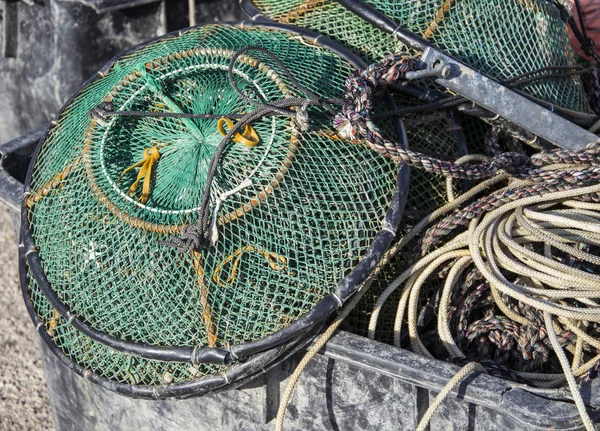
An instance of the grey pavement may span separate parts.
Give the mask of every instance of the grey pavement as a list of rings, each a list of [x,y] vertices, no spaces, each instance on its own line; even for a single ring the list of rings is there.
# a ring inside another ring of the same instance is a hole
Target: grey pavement
[[[29,430],[53,430],[54,428],[48,401],[48,397],[42,365],[38,349],[38,339],[23,302],[18,283],[17,248],[11,217],[7,209],[0,206],[0,430],[14,431]]]

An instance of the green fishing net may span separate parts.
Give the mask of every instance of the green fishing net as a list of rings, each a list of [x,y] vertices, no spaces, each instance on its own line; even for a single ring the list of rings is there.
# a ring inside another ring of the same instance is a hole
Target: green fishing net
[[[478,70],[502,81],[526,73],[550,66],[575,65],[574,54],[568,40],[565,22],[562,17],[560,8],[551,0],[491,0],[487,1],[471,0],[365,0],[364,2],[395,22],[401,27],[414,33]],[[391,35],[383,32],[349,11],[335,0],[251,0],[258,10],[270,19],[311,29],[329,36],[363,56],[368,61],[375,61],[392,52],[408,51]],[[560,77],[555,79],[542,80],[522,86],[521,90],[562,107],[579,111],[589,111],[589,104],[579,77]]]
[[[248,7],[252,4],[267,18],[282,23],[310,29],[330,37],[358,54],[368,63],[376,62],[391,52],[406,51],[406,47],[392,36],[372,26],[334,0],[243,0],[242,5],[251,16],[252,14]]]
[[[72,326],[72,319],[114,339],[159,348],[222,349],[255,341],[274,334],[307,315],[351,273],[371,249],[394,197],[397,180],[396,164],[362,145],[341,140],[331,131],[324,107],[310,108],[308,130],[301,131],[289,115],[264,116],[236,134],[220,158],[211,189],[210,207],[219,237],[210,247],[183,254],[167,243],[197,221],[211,157],[235,119],[257,107],[233,91],[228,75],[231,58],[241,48],[258,45],[274,54],[300,83],[320,97],[341,97],[346,77],[357,67],[336,52],[311,42],[297,33],[269,25],[208,25],[159,39],[117,58],[68,103],[46,136],[32,162],[23,228],[35,246],[25,252],[31,269],[26,279],[31,304],[52,342],[78,366],[108,380],[133,385],[157,385],[183,382],[222,370],[221,366],[148,360],[94,340]],[[265,103],[302,95],[277,62],[262,52],[247,51],[234,62],[230,73],[237,87],[248,97]],[[99,105],[115,115],[95,116]],[[67,315],[56,308],[58,300],[70,311]]]
[[[55,310],[41,291],[30,270],[27,270],[26,278],[22,281],[27,285],[27,296],[31,301],[38,319],[42,323],[49,338],[70,360],[84,368],[84,373],[89,373],[120,384],[157,386],[188,381],[198,379],[204,376],[224,371],[227,367],[207,364],[197,365],[188,363],[159,361],[142,358],[113,349],[83,334],[74,327]]]
[[[405,28],[422,37],[475,69],[502,81],[549,66],[571,66],[575,64],[575,54],[569,42],[566,27],[560,8],[551,0],[491,0],[482,2],[477,0],[441,0],[394,2],[382,0],[363,0],[370,5]],[[547,79],[521,86],[520,90],[562,107],[579,111],[589,111],[588,100],[579,77],[563,77],[554,79]]]
[[[574,55],[568,41],[565,22],[561,19],[561,10],[550,0],[497,0],[482,2],[475,0],[402,0],[398,1],[370,0],[365,2],[396,22],[402,27],[420,36],[464,62],[500,80],[504,80],[548,66],[575,65]],[[391,35],[370,24],[334,0],[243,0],[242,5],[253,16],[252,6],[269,19],[308,28],[328,36],[362,56],[368,62],[375,62],[392,52],[411,51]],[[519,89],[560,106],[579,111],[589,111],[588,102],[579,76],[546,79],[523,85]],[[444,120],[439,120],[408,128],[409,146],[449,160],[455,159],[457,155],[456,139],[448,130],[449,126]],[[445,183],[443,179],[432,175],[414,172],[408,206],[409,210],[430,211],[445,203]],[[477,152],[488,128],[482,121],[462,117],[460,120],[470,152]],[[411,106],[420,103],[396,92],[394,96],[397,106]],[[424,112],[421,117],[427,117],[430,113]]]

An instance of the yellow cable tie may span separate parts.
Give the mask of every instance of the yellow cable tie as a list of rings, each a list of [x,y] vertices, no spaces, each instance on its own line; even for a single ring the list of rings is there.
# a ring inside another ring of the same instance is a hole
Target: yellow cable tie
[[[139,171],[136,179],[127,192],[129,196],[133,196],[137,190],[140,181],[143,179],[142,193],[138,201],[143,204],[147,202],[150,192],[150,186],[153,166],[160,158],[160,153],[157,147],[145,148],[143,155],[143,159],[124,170],[119,177],[117,181],[128,172],[138,167],[141,167]]]
[[[255,130],[251,125],[247,124],[244,129],[242,134],[236,132],[232,138],[233,142],[240,143],[250,148],[254,147],[258,144],[260,140]],[[232,120],[228,118],[219,118],[217,125],[218,130],[224,137],[228,133],[224,130],[223,123],[227,124],[229,130],[234,126]]]

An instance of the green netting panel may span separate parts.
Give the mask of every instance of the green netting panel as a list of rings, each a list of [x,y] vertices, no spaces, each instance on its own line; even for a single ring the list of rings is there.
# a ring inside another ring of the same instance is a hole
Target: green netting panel
[[[146,385],[155,386],[180,383],[198,379],[206,375],[222,371],[226,368],[212,365],[194,365],[187,363],[182,363],[155,361],[137,357],[117,351],[98,342],[82,334],[66,322],[52,307],[40,290],[33,276],[28,270],[27,282],[29,289],[29,296],[35,305],[36,311],[48,334],[56,346],[60,349],[76,364],[81,364],[90,372],[115,382],[130,385]]]
[[[333,39],[360,55],[368,63],[378,61],[391,52],[406,51],[407,47],[390,35],[372,26],[337,2],[333,0],[252,0],[253,4],[268,18],[286,24],[291,24],[316,31]]]
[[[344,82],[353,67],[332,51],[310,45],[294,34],[272,29],[209,25],[154,42],[117,60],[104,74],[82,90],[66,108],[46,138],[32,168],[27,215],[41,263],[53,292],[86,324],[113,337],[157,346],[222,347],[256,340],[280,330],[307,313],[353,269],[370,248],[390,204],[396,183],[396,164],[364,147],[334,137],[327,128],[328,120],[311,116],[311,131],[299,133],[288,117],[266,117],[252,124],[260,141],[253,149],[239,143],[231,143],[221,159],[212,188],[212,207],[224,192],[234,191],[221,205],[217,218],[220,237],[213,248],[183,255],[163,242],[196,220],[206,178],[206,166],[221,138],[217,119],[114,116],[107,121],[93,121],[88,113],[102,102],[111,104],[115,111],[173,112],[212,114],[240,114],[256,108],[242,101],[227,82],[227,66],[234,51],[251,44],[265,47],[282,60],[297,79],[321,97],[341,96]],[[297,95],[275,63],[262,53],[248,53],[239,57],[232,72],[238,86],[248,95],[268,101]],[[96,363],[106,351],[85,355],[81,334],[66,328],[54,340],[66,354],[106,377],[135,382],[123,372],[125,359],[115,355],[113,368]],[[174,380],[190,377],[185,365],[158,365],[140,361],[140,368],[159,367],[145,372],[144,382],[157,383],[167,371]],[[33,303],[45,322],[53,320],[43,296],[34,294]],[[152,173],[142,179],[136,191],[131,189],[142,168]],[[150,162],[146,152],[155,151],[160,155]],[[248,179],[252,185],[238,189]]]
[[[560,10],[549,0],[492,0],[488,1],[472,0],[364,0],[370,5],[406,29],[422,37],[475,68],[502,80],[549,66],[571,65],[575,64],[573,51],[569,43],[565,23],[561,18]],[[256,7],[268,18],[312,29],[328,35],[361,55],[367,60],[378,60],[386,53],[407,50],[389,35],[382,32],[361,19],[351,16],[345,8],[334,0],[283,1],[279,0],[252,0]],[[581,111],[588,111],[589,107],[582,83],[577,76],[540,81],[521,87],[524,91],[565,108]]]
[[[423,111],[418,113],[409,113],[403,115],[404,122],[410,148],[428,154],[447,160],[456,160],[462,155],[452,130],[453,126],[448,122],[448,117],[444,112],[434,111]],[[416,169],[411,169],[410,192],[406,202],[407,214],[427,214],[447,203],[446,180],[443,176],[432,174]],[[482,144],[486,131],[490,128],[484,122],[478,119],[456,113],[458,123],[465,140],[466,152],[483,152]],[[397,106],[402,107],[418,106],[420,101],[396,93],[393,98]]]

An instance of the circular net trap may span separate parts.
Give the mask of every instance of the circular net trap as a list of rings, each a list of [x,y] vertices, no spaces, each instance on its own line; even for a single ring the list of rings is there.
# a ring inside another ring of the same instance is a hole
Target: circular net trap
[[[391,241],[402,212],[404,181],[395,163],[362,145],[340,139],[331,130],[328,106],[304,106],[308,118],[302,126],[296,122],[299,106],[258,117],[232,133],[240,118],[264,106],[310,96],[315,100],[342,96],[345,79],[361,60],[315,35],[277,25],[218,25],[202,26],[158,39],[116,58],[74,96],[51,127],[34,156],[28,176],[22,223],[23,289],[31,313],[46,342],[77,372],[114,390],[145,398],[192,395],[242,379],[302,343],[354,290]],[[210,244],[181,252],[181,237],[190,236],[203,210],[211,222]],[[386,133],[393,133],[393,127],[382,120]]]

